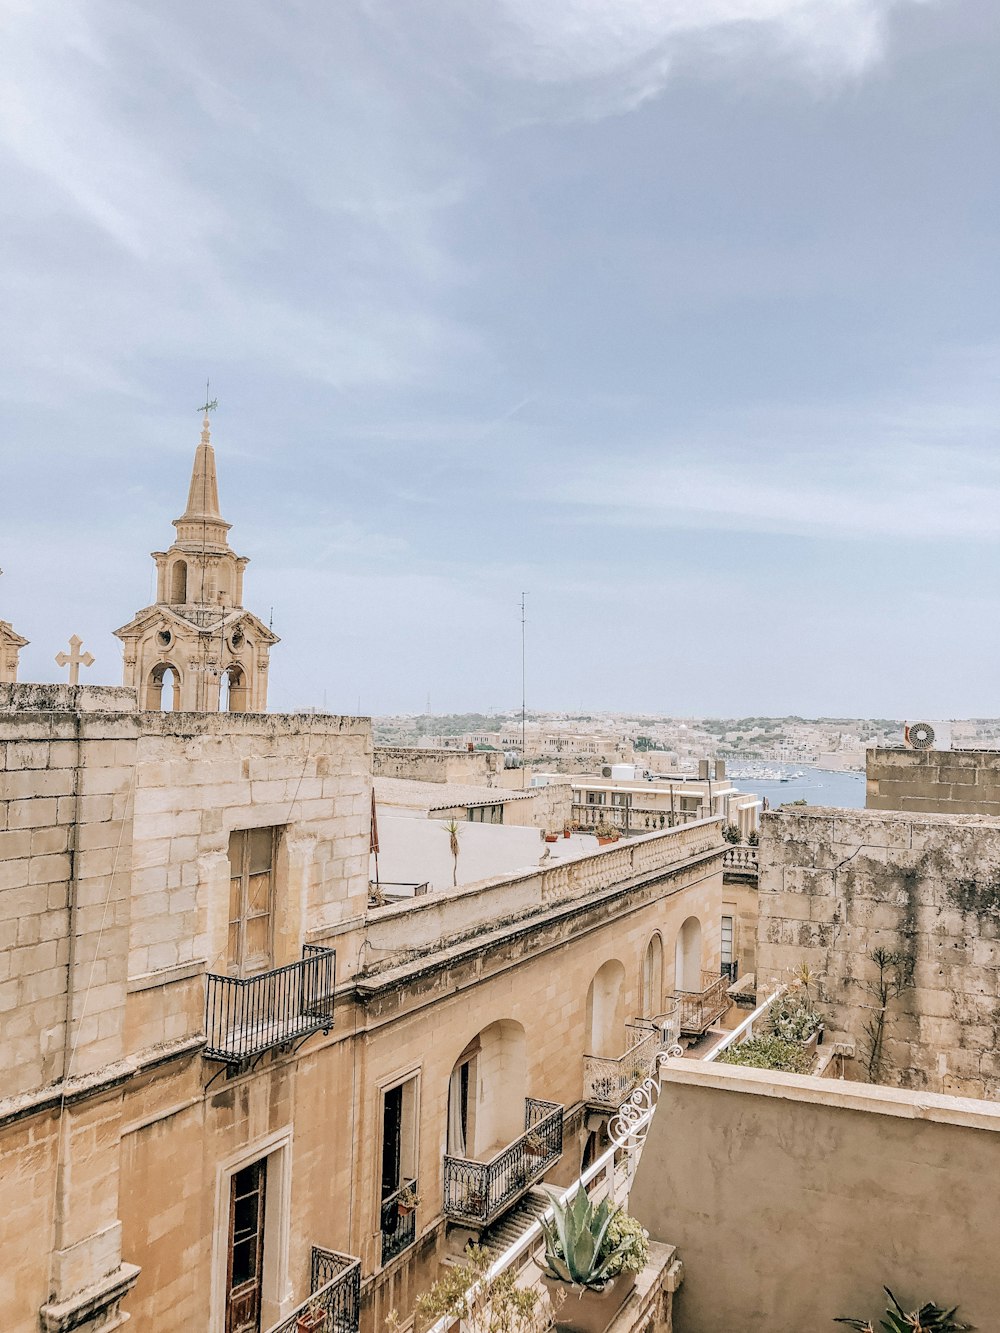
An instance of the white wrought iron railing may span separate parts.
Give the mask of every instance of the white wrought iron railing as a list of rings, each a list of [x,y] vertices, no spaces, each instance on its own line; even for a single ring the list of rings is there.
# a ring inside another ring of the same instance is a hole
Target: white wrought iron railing
[[[775,989],[744,1021],[713,1048],[705,1057],[706,1062],[717,1060],[723,1052],[755,1036],[755,1028],[760,1032],[761,1022],[765,1019],[770,1008],[780,996],[786,995],[787,987],[779,984]]]
[[[646,1136],[655,1111],[660,1084],[658,1074],[659,1060],[672,1052],[661,1051],[656,1058],[656,1069],[629,1097],[609,1123],[612,1146],[560,1194],[564,1200],[572,1199],[580,1189],[593,1185],[592,1196],[602,1195],[623,1203],[627,1200]],[[473,1308],[477,1292],[509,1268],[522,1266],[532,1254],[542,1236],[540,1220],[550,1221],[554,1214],[550,1204],[540,1219],[536,1219],[517,1241],[500,1255],[481,1280],[471,1286],[466,1294],[465,1309]],[[454,1333],[462,1327],[461,1317],[444,1316],[428,1329],[426,1333]]]

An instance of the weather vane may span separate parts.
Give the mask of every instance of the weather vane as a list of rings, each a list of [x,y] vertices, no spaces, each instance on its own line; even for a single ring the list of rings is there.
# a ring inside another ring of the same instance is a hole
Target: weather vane
[[[206,415],[211,411],[217,409],[218,403],[218,399],[210,399],[209,395],[210,391],[210,381],[206,379],[206,402],[198,410]]]

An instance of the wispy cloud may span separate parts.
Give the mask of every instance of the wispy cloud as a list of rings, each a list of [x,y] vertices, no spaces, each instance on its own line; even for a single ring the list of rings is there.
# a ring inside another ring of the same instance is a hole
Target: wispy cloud
[[[806,408],[760,407],[703,420],[695,432],[623,445],[621,456],[629,461],[608,488],[605,467],[587,463],[574,477],[553,483],[552,496],[595,522],[672,528],[814,536],[823,538],[925,541],[961,540],[999,541],[1000,533],[1000,347],[974,347],[943,355],[908,402],[869,401],[853,408],[821,403]]]
[[[811,82],[826,83],[860,74],[884,55],[889,14],[894,8],[927,0],[549,0],[500,0],[492,33],[492,58],[509,76],[560,89],[564,108],[587,117],[625,112],[660,94],[678,64],[730,72],[734,61],[746,58],[777,62]]]

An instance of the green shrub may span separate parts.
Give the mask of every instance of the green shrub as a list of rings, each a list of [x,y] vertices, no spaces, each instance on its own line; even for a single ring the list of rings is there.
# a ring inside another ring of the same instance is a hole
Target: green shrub
[[[735,1065],[786,1072],[809,1073],[812,1066],[812,1055],[800,1042],[787,1040],[772,1033],[749,1039],[723,1052],[719,1057],[719,1062]]]

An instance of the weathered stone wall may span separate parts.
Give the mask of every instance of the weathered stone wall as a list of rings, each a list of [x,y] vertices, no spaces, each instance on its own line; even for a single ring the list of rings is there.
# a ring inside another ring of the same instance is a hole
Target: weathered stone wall
[[[418,747],[399,747],[377,746],[374,751],[374,776],[379,777],[414,779],[428,782],[443,783],[448,782],[492,786],[503,768],[503,753],[487,751],[466,751],[425,749]]]
[[[674,1302],[676,1333],[788,1333],[834,1329],[835,1316],[878,1317],[887,1304],[883,1282],[910,1308],[931,1298],[946,1307],[960,1302],[959,1317],[981,1331],[997,1327],[996,1249],[1000,1237],[992,1182],[1000,1146],[1000,1107],[961,1099],[686,1060],[669,1062],[630,1198],[630,1209],[657,1239],[677,1246],[685,1280]]]
[[[878,748],[867,750],[867,788],[866,805],[869,809],[951,814],[974,814],[1000,816],[1000,751],[945,751]]]
[[[819,996],[827,1024],[827,1040],[854,1042],[862,1061],[868,1047],[864,1027],[874,1014],[869,986],[879,973],[870,955],[877,947],[900,953],[912,962],[915,985],[890,1002],[885,1030],[883,1082],[977,1097],[1000,1094],[1000,819],[818,809],[795,811],[786,808],[763,817],[760,850],[758,977],[785,978],[803,962],[819,977]]]

